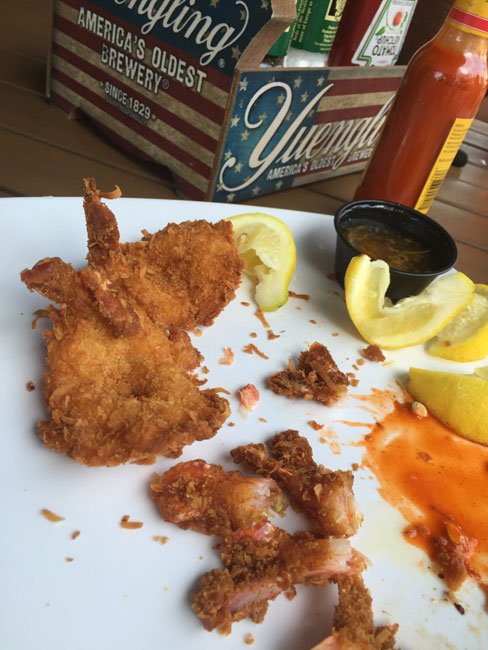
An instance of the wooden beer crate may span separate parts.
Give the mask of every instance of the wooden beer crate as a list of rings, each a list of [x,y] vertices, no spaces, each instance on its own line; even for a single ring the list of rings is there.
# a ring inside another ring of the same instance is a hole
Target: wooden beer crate
[[[134,154],[166,166],[173,174],[178,192],[191,199],[234,202],[361,169],[365,167],[405,68],[401,66],[386,68],[307,68],[259,67],[271,45],[295,18],[295,0],[81,0],[53,0],[52,46],[47,90],[53,104],[72,117],[81,111],[98,124],[110,138]]]

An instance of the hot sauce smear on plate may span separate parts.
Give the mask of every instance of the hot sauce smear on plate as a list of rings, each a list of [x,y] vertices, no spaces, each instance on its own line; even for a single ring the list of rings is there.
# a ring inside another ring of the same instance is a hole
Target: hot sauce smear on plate
[[[378,480],[380,495],[400,512],[409,523],[403,532],[405,540],[424,550],[435,563],[450,589],[456,591],[467,577],[478,579],[488,596],[488,448],[458,436],[429,413],[425,418],[415,415],[409,396],[402,401],[394,401],[394,409],[381,420],[370,426],[371,430],[359,444],[366,448],[362,464],[372,470]],[[390,391],[375,391],[376,402],[382,394],[385,403],[392,399]],[[370,403],[365,395],[363,401]]]

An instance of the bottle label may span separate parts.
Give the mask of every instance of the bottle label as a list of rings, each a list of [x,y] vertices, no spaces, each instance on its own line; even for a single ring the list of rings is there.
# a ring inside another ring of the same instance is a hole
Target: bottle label
[[[423,213],[427,212],[439,189],[466,134],[473,120],[473,119],[458,118],[454,121],[453,125],[420,195],[414,208]]]
[[[352,64],[366,66],[381,66],[394,65],[398,57],[416,5],[417,0],[383,0],[378,8],[373,20],[363,36],[352,58]]]
[[[485,0],[457,0],[455,3],[448,16],[448,21],[463,31],[477,35],[488,36],[488,2]]]
[[[326,54],[330,52],[346,2],[346,0],[302,0],[295,24],[292,37],[292,47],[305,50],[312,52],[318,52]]]

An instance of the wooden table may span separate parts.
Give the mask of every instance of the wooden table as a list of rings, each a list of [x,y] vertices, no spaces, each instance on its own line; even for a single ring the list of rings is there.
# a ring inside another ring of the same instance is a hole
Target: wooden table
[[[113,144],[87,120],[69,120],[49,104],[45,97],[46,62],[50,39],[50,4],[44,0],[3,3],[0,27],[0,196],[76,196],[82,193],[81,180],[83,176],[95,176],[99,188],[110,189],[117,183],[128,197],[177,199],[169,171],[159,165],[136,159]],[[429,212],[430,216],[444,226],[456,240],[459,251],[458,269],[463,271],[476,282],[488,282],[488,123],[476,119],[462,147],[469,156],[469,163],[463,168],[452,168]],[[332,214],[343,202],[352,199],[360,174],[351,174],[249,200],[246,204]],[[479,116],[488,115],[488,106],[482,106]]]

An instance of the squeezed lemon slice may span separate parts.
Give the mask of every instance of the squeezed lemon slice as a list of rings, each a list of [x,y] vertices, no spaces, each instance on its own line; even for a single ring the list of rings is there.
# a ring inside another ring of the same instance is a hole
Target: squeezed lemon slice
[[[362,337],[368,342],[385,349],[394,349],[416,345],[433,337],[459,312],[473,299],[474,285],[470,279],[460,272],[440,277],[417,295],[402,299],[394,305],[385,296],[390,280],[389,268],[385,261],[379,260],[372,261],[367,255],[360,255],[352,259],[346,272],[345,281],[345,300],[350,317]]]
[[[268,214],[256,213],[248,213],[230,217],[226,219],[232,223],[238,251],[245,263],[245,272],[257,283],[255,297],[258,306],[264,311],[274,311],[287,302],[288,298],[288,287],[296,265],[296,247],[291,233],[287,226],[279,219]]]
[[[411,367],[409,372],[410,378],[408,386],[408,390],[414,398],[421,402],[438,418],[462,436],[484,444],[488,444],[488,381],[478,376],[464,375],[446,372],[439,372]]]
[[[483,284],[476,284],[473,300],[439,332],[437,336],[429,345],[427,350],[431,355],[458,362],[467,362],[483,360],[488,354],[488,286]]]

